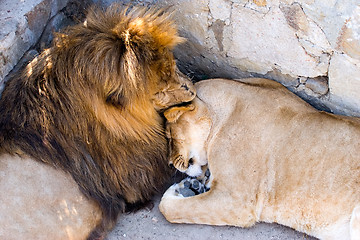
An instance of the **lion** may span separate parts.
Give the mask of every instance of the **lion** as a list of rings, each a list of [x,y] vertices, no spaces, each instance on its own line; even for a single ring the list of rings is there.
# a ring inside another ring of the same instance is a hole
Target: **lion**
[[[91,8],[84,22],[69,27],[61,33],[57,33],[52,46],[34,59],[21,71],[15,74],[6,84],[0,100],[0,220],[0,239],[95,239],[104,237],[107,231],[112,228],[119,214],[133,209],[146,202],[167,183],[172,172],[167,162],[168,147],[164,127],[163,111],[168,107],[193,100],[196,93],[190,79],[178,71],[172,52],[173,48],[183,41],[168,13],[161,9],[137,7],[124,9],[119,5],[113,5],[107,9]]]
[[[179,170],[191,175],[199,175],[201,167],[210,169],[211,174],[207,192],[190,197],[181,196],[177,183],[170,187],[163,195],[159,208],[167,220],[174,223],[188,223],[250,227],[259,222],[278,223],[321,239],[360,239],[360,123],[359,118],[340,116],[316,110],[280,84],[270,80],[255,78],[235,81],[222,79],[202,81],[196,84],[197,98],[189,105],[170,108],[164,114],[168,121],[167,130],[170,141],[170,162]]]

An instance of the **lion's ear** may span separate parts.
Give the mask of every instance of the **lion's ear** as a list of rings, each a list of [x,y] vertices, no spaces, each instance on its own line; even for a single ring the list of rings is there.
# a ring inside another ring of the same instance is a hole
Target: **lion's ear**
[[[176,28],[173,24],[169,19],[166,19],[159,23],[153,25],[149,27],[149,32],[157,45],[159,49],[164,48],[171,49],[171,50],[177,45],[181,43],[185,42],[185,39],[179,36]]]
[[[177,29],[174,23],[170,18],[171,13],[165,13],[164,10],[151,9],[146,11],[146,10],[139,8],[128,14],[132,17],[131,18],[128,24],[128,28],[124,31],[120,33],[123,38],[125,43],[129,43],[133,42],[141,45],[150,41],[153,49],[173,49],[176,45],[185,41],[185,39],[179,36]]]
[[[193,111],[195,108],[196,107],[192,104],[188,104],[190,105],[175,107],[173,107],[169,109],[164,112],[164,115],[168,122],[173,123],[177,121],[180,117],[180,116],[186,112],[191,111]]]

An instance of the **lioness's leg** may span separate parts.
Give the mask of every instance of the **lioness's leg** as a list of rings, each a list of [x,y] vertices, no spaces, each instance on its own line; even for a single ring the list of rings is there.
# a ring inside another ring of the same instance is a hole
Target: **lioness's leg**
[[[160,210],[167,220],[173,223],[191,223],[215,225],[230,225],[244,227],[251,227],[256,221],[255,211],[252,211],[251,207],[246,206],[246,204],[239,203],[239,200],[232,198],[232,194],[230,193],[219,190],[214,185],[208,192],[191,197],[183,197],[175,192],[177,185],[173,185],[164,194],[159,206]]]

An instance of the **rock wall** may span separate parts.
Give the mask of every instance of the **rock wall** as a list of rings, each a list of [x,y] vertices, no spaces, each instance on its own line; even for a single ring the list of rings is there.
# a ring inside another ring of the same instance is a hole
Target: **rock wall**
[[[176,54],[182,63],[183,67],[193,73],[196,78],[223,77],[263,76],[277,80],[302,97],[309,101],[317,108],[337,113],[360,116],[360,3],[355,0],[199,0],[158,0],[156,4],[174,5],[176,19],[183,35],[189,39],[188,43],[180,47]]]
[[[37,51],[43,48],[51,42],[52,38],[52,32],[57,31],[61,28],[72,23],[74,18],[79,16],[78,12],[82,10],[83,1],[75,0],[2,0],[0,3],[0,23],[2,27],[0,29],[0,90],[4,79],[19,61],[23,57],[25,61],[37,53]]]
[[[360,3],[356,0],[191,0],[123,0],[122,3],[164,6],[172,5],[174,10],[174,17],[179,27],[181,35],[188,39],[186,43],[179,46],[175,51],[180,69],[197,80],[216,77],[236,78],[245,77],[266,77],[278,81],[319,109],[342,114],[360,116]],[[81,9],[86,1],[109,6],[115,0],[21,0],[17,1],[5,0],[0,3],[0,22],[4,27],[0,32],[0,83],[29,47],[51,40],[51,34],[44,34],[69,23],[65,20],[75,13],[71,11],[66,14],[65,5],[72,2],[83,2],[75,6]]]

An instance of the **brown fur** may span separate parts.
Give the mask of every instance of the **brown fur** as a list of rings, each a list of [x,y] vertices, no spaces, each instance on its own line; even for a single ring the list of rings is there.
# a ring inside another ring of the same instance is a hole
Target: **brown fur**
[[[197,97],[188,107],[172,107],[163,114],[168,119],[167,128],[171,140],[170,159],[179,170],[197,176],[199,167],[208,164],[211,173],[210,182],[211,187],[208,192],[192,197],[183,197],[176,193],[178,185],[174,185],[166,191],[160,203],[160,210],[169,221],[180,223],[191,223],[251,227],[257,222],[279,223],[321,239],[332,240],[360,240],[360,123],[359,118],[339,116],[323,112],[319,112],[293,94],[280,84],[270,80],[253,78],[236,81],[217,79],[202,81],[196,84]]]
[[[168,15],[162,11],[137,8],[130,11],[115,5],[104,11],[93,8],[88,14],[85,23],[73,26],[58,34],[52,46],[28,64],[26,68],[7,82],[0,101],[0,153],[16,154],[49,164],[70,174],[87,197],[96,201],[103,211],[103,222],[98,229],[107,229],[111,227],[119,213],[124,211],[127,205],[147,201],[168,178],[170,172],[167,166],[167,142],[163,133],[163,120],[158,112],[172,105],[191,100],[195,94],[190,82],[178,73],[171,51],[174,46],[182,41]],[[93,238],[98,235],[94,232]]]

